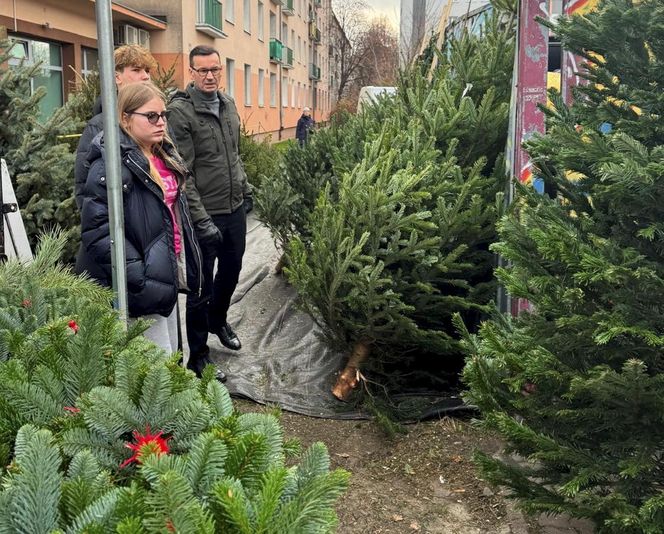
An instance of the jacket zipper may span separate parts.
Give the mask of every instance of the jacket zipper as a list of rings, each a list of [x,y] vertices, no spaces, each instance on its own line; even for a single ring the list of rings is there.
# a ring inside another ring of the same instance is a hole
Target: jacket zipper
[[[127,155],[127,160],[129,161],[146,176],[148,177],[149,181],[154,184],[154,181],[150,175],[139,165],[132,159],[130,155]],[[166,210],[168,213],[168,215],[171,220],[171,229],[174,222],[173,217],[168,206]],[[149,185],[148,188],[154,194],[159,197],[159,196]],[[164,198],[162,197],[159,199],[164,203]],[[177,273],[176,275],[176,281],[177,279]],[[146,180],[146,185],[148,182]]]
[[[228,150],[228,142],[223,142],[227,160],[227,164],[229,171],[229,182],[230,188],[229,203],[229,207],[232,213],[233,197],[233,180],[232,167]],[[220,132],[222,136],[222,143],[224,140],[225,136],[223,132],[223,127],[221,119],[219,115],[218,120],[220,128]],[[221,113],[221,102],[220,104],[220,115]]]
[[[195,231],[193,226],[193,222],[191,221],[189,212],[186,209],[182,211],[186,219],[193,237],[192,242],[193,247],[197,255],[199,261],[198,276],[198,289],[197,296],[200,296],[202,292],[203,276],[202,277],[203,265],[202,253],[200,250],[199,246],[195,237]],[[179,192],[178,194],[180,195],[183,193]]]
[[[233,180],[232,167],[228,150],[227,143],[223,142],[224,138],[226,137],[223,132],[223,127],[221,117],[221,106],[223,101],[220,98],[219,116],[209,111],[205,110],[205,113],[214,116],[218,123],[220,127],[220,131],[225,152],[227,161],[230,191],[229,200],[229,209],[232,209],[233,195]],[[226,105],[224,102],[224,108]],[[232,138],[230,141],[232,142]]]
[[[193,247],[199,260],[198,267],[198,289],[197,296],[200,296],[202,289],[202,271],[203,265],[202,258],[202,254],[194,236],[195,236],[195,231],[187,210],[182,210],[189,226],[190,231],[193,237],[192,241]],[[152,177],[128,155],[127,156],[128,160],[145,175],[153,182]],[[167,210],[171,219],[172,217],[170,210]],[[178,197],[181,193],[179,190]]]
[[[197,295],[199,298],[202,292],[203,278],[203,263],[202,252],[195,237],[195,231],[192,219],[191,221],[189,210],[184,208],[182,204],[181,197],[183,193],[178,184],[178,201],[182,213],[190,230],[192,237],[191,243],[198,259],[198,288]],[[182,176],[177,170],[169,167],[171,171]],[[183,187],[185,186],[186,176],[184,176]]]

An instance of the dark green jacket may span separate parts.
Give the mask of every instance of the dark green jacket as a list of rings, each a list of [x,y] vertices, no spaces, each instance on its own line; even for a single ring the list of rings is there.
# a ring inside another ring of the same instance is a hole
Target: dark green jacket
[[[186,189],[190,210],[194,223],[214,215],[232,213],[242,206],[245,199],[249,194],[246,174],[239,156],[240,121],[235,103],[230,97],[219,91],[220,107],[220,118],[208,110],[191,83],[185,90],[177,92],[173,97],[167,109],[169,126],[175,138],[176,147],[192,174],[187,180]]]

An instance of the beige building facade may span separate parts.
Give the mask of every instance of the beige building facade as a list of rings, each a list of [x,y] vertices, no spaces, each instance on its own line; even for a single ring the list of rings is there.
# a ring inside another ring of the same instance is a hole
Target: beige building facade
[[[192,47],[203,44],[215,47],[220,53],[224,70],[221,82],[222,89],[234,98],[246,130],[257,135],[271,135],[274,140],[293,137],[296,123],[304,107],[310,107],[316,122],[325,121],[334,107],[338,80],[339,58],[333,43],[340,29],[331,8],[331,0],[226,0],[222,3],[217,0],[125,0],[112,5],[115,44],[137,43],[146,46],[164,69],[175,66],[175,82],[181,89],[189,81],[188,54]],[[18,43],[15,60],[42,61],[44,77],[34,82],[47,87],[49,94],[45,107],[63,104],[76,79],[76,73],[83,75],[95,68],[97,59],[96,28],[94,3],[90,0],[9,0],[0,3],[0,25],[6,27],[10,37]]]
[[[10,60],[10,64],[21,61],[41,64],[42,68],[39,75],[33,79],[33,89],[43,85],[48,92],[41,104],[43,113],[47,115],[66,101],[68,95],[74,88],[78,77],[97,69],[97,51],[95,5],[91,0],[2,0],[0,4],[0,26],[14,42],[11,52],[14,57]],[[142,28],[141,36],[144,43],[149,45],[150,36],[163,32],[167,26],[165,22],[120,4],[112,3],[112,14],[115,26],[119,28],[123,25]]]

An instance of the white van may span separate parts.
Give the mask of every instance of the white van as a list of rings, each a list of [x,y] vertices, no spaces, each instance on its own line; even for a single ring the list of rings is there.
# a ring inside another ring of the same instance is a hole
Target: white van
[[[384,86],[365,86],[361,88],[359,95],[357,109],[357,113],[361,112],[363,106],[376,102],[378,95],[391,95],[396,94],[396,87]]]

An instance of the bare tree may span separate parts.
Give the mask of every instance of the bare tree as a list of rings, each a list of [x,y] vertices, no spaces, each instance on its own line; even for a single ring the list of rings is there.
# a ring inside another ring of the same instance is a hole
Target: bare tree
[[[367,85],[392,86],[396,83],[399,59],[398,40],[397,32],[386,18],[382,17],[373,19],[368,27],[361,37],[361,46],[366,52],[362,59],[356,80],[359,87]]]
[[[338,99],[344,97],[359,75],[360,67],[369,51],[363,46],[362,39],[369,25],[367,20],[366,11],[370,8],[364,0],[333,0],[332,5],[334,13],[339,24],[340,31],[333,32],[331,45],[334,49],[334,54],[338,56]]]

